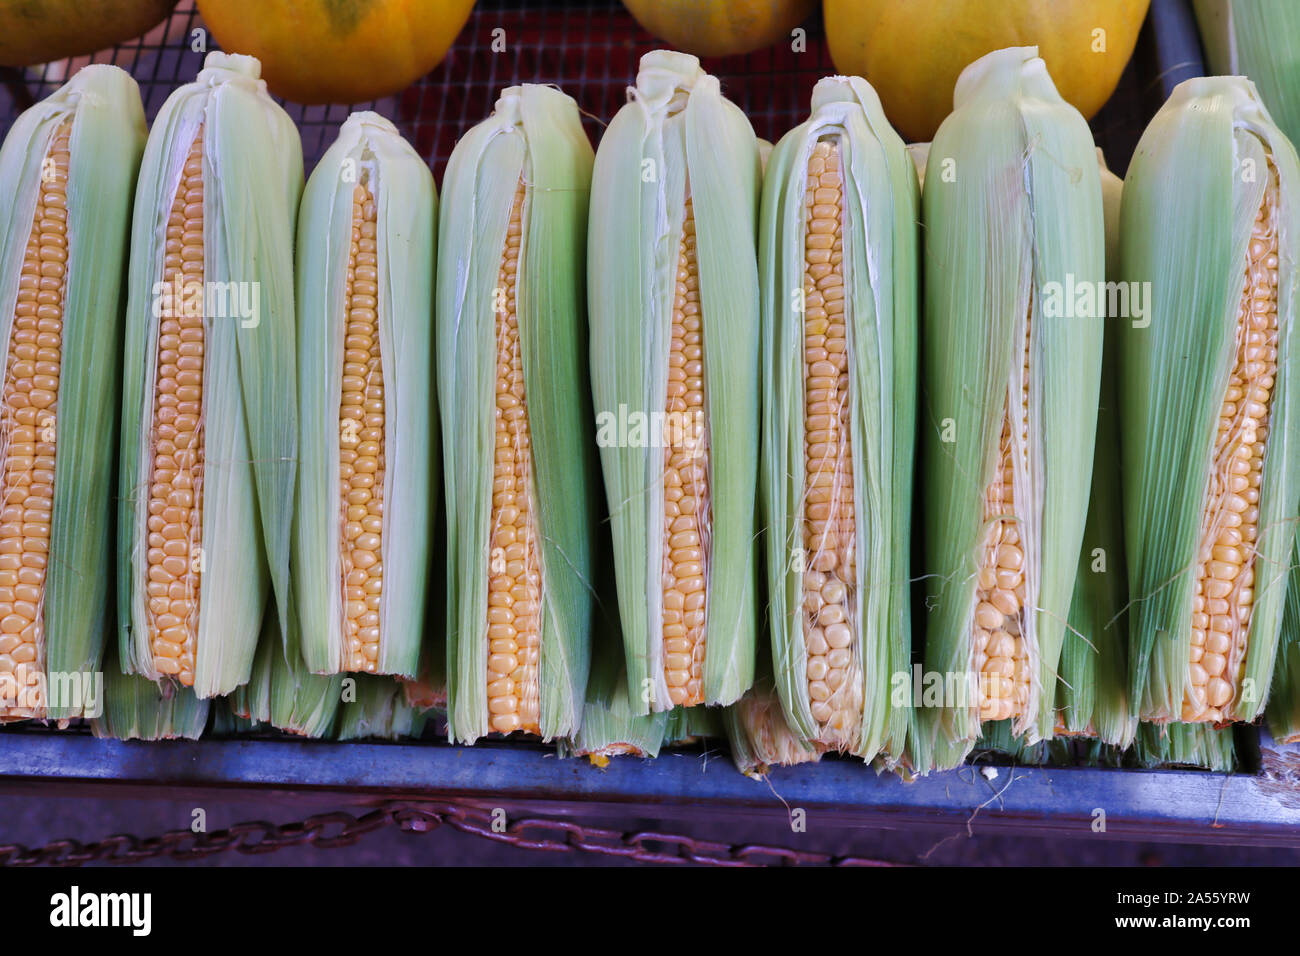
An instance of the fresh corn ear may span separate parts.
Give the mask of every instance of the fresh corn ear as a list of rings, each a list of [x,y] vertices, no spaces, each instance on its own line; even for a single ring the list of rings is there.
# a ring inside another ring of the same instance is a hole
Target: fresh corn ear
[[[1128,172],[1123,195],[1121,245],[1122,277],[1135,288],[1147,287],[1150,316],[1123,324],[1120,358],[1125,526],[1130,584],[1131,693],[1144,721],[1213,721],[1252,720],[1265,705],[1273,669],[1296,529],[1300,460],[1292,446],[1300,433],[1297,344],[1293,338],[1300,173],[1295,150],[1271,120],[1248,79],[1217,77],[1191,80],[1179,85],[1145,131]]]
[[[288,608],[290,529],[298,441],[294,360],[293,229],[302,182],[301,146],[295,125],[266,92],[255,58],[212,53],[196,81],[173,92],[155,120],[144,154],[136,195],[131,249],[124,366],[118,528],[121,550],[118,596],[123,669],[153,679],[169,678],[205,697],[231,692],[249,677],[270,582],[279,608]]]
[[[237,716],[298,735],[315,738],[327,736],[332,732],[344,690],[344,678],[340,675],[324,676],[311,673],[304,662],[301,653],[302,636],[296,608],[291,607],[288,615],[289,633],[282,636],[277,615],[270,608],[266,614],[250,680],[231,696],[231,708]]]
[[[0,347],[5,351],[0,373],[0,621],[0,719],[88,717],[82,692],[99,672],[105,634],[112,549],[111,533],[116,402],[120,381],[121,323],[131,198],[146,132],[136,81],[115,66],[86,67],[56,93],[18,116],[0,151]]]
[[[199,739],[207,723],[210,709],[210,700],[197,698],[191,689],[171,682],[158,682],[124,673],[116,660],[116,654],[111,649],[106,656],[104,671],[104,696],[102,714],[91,722],[91,730],[97,738],[153,741],[178,738]]]
[[[489,733],[527,732],[549,739],[577,731],[588,677],[593,606],[594,452],[585,379],[585,239],[592,155],[574,100],[554,89],[526,84],[504,90],[492,115],[461,138],[447,166],[438,242],[437,306],[439,383],[445,448],[448,564],[448,731],[452,739],[469,743]]]
[[[299,407],[301,427],[293,571],[307,667],[316,673],[363,672],[414,677],[418,675],[430,563],[433,503],[437,498],[436,437],[432,400],[435,189],[430,169],[387,119],[368,111],[352,114],[306,184],[300,211],[297,252]]]
[[[834,77],[820,81],[813,91],[811,119],[781,138],[765,172],[760,243],[764,356],[763,488],[774,678],[792,731],[815,748],[854,752],[869,760],[882,753],[892,762],[903,754],[912,700],[891,700],[894,675],[910,676],[909,548],[916,410],[918,185],[914,168],[870,86],[860,78]]]
[[[925,671],[944,685],[943,706],[924,713],[930,741],[958,755],[978,737],[981,721],[1008,720],[1029,746],[1053,732],[1057,668],[1082,544],[1092,467],[1102,356],[1103,312],[1095,297],[1104,279],[1103,211],[1097,158],[1086,121],[1058,93],[1034,47],[998,50],[970,64],[958,78],[954,111],[941,126],[929,150],[923,193],[926,273],[923,363],[924,575],[928,613]]]
[[[1128,593],[1124,551],[1121,478],[1119,456],[1118,355],[1118,324],[1124,317],[1107,318],[1091,489],[1085,531],[1058,670],[1056,735],[1097,737],[1106,744],[1129,747],[1137,730],[1137,716],[1128,703],[1127,632],[1125,614]],[[1107,169],[1098,149],[1106,235],[1106,259],[1109,278],[1119,280],[1119,222],[1123,182]]]
[[[758,433],[758,288],[755,246],[760,180],[759,152],[750,123],[691,55],[657,50],[643,56],[629,103],[617,113],[601,139],[593,180],[588,293],[591,321],[591,377],[611,528],[631,705],[638,714],[700,704],[728,704],[752,683],[757,612],[755,513]]]

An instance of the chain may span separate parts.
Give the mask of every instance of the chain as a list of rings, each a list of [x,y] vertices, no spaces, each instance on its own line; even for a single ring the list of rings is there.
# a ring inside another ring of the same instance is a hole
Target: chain
[[[74,840],[60,840],[32,850],[17,844],[0,845],[0,866],[78,866],[89,862],[132,863],[166,857],[186,862],[231,850],[246,854],[263,854],[303,844],[326,849],[354,845],[365,835],[392,826],[409,833],[426,833],[446,824],[457,831],[525,849],[554,852],[582,852],[661,864],[698,864],[716,866],[807,865],[856,866],[892,866],[897,864],[867,858],[824,854],[756,844],[726,844],[655,831],[620,831],[582,826],[565,820],[525,817],[501,826],[489,811],[468,805],[391,801],[359,817],[342,811],[315,815],[283,826],[261,821],[245,822],[209,834],[180,829],[145,839],[119,834],[86,845]]]

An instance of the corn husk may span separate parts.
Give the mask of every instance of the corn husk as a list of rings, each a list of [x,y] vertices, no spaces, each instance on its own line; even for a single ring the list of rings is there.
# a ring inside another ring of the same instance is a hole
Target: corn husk
[[[120,387],[121,323],[125,302],[124,279],[132,193],[147,130],[136,81],[117,67],[98,65],[85,68],[51,96],[23,112],[14,122],[0,149],[0,183],[4,195],[0,216],[0,343],[8,356],[23,260],[30,236],[47,155],[58,129],[71,122],[67,190],[68,231],[59,377],[56,402],[41,429],[52,432],[57,454],[45,580],[37,636],[38,661],[44,686],[0,687],[0,719],[35,715],[61,719],[87,715],[80,695],[62,696],[58,687],[69,679],[80,683],[99,672],[108,620],[107,608],[112,550],[111,541],[116,402]]]
[[[704,569],[706,595],[701,696],[708,705],[735,701],[752,682],[757,611],[754,517],[758,435],[758,286],[754,251],[760,182],[760,159],[752,128],[740,110],[722,96],[717,79],[705,73],[693,55],[655,50],[642,58],[636,86],[601,138],[593,178],[589,243],[588,296],[591,325],[591,380],[611,528],[631,706],[636,713],[673,708],[664,669],[663,605],[665,442],[650,432],[666,408],[672,313],[688,192],[694,213],[704,362],[704,431],[709,451],[708,479],[712,538]],[[652,423],[639,438],[635,421]]]
[[[526,85],[504,89],[492,115],[461,138],[447,167],[439,228],[437,293],[438,365],[446,467],[448,586],[447,642],[448,734],[467,744],[490,732],[487,693],[487,608],[496,350],[494,299],[512,202],[522,175],[526,186],[525,223],[517,281],[518,323],[533,455],[533,513],[541,543],[540,729],[544,739],[566,736],[578,728],[589,670],[592,610],[592,537],[595,532],[595,452],[589,437],[591,418],[585,385],[585,322],[583,288],[587,210],[592,154],[574,100],[548,87]]]
[[[800,296],[803,289],[806,176],[811,151],[819,138],[836,137],[842,156],[845,303],[852,396],[850,433],[853,464],[857,588],[852,620],[854,657],[860,664],[862,706],[860,726],[847,734],[847,749],[870,760],[883,753],[888,764],[903,754],[910,711],[910,695],[900,704],[890,698],[893,675],[909,671],[911,634],[909,567],[917,370],[917,178],[900,138],[890,128],[873,89],[859,78],[833,77],[819,81],[813,93],[811,118],[780,139],[765,170],[760,249],[765,352],[762,478],[774,677],[790,730],[809,743],[824,735],[811,711],[803,617],[804,569],[814,558],[803,553],[805,474],[804,324]]]
[[[196,697],[192,690],[171,682],[157,682],[124,673],[116,660],[116,653],[110,650],[104,665],[104,692],[102,713],[90,722],[92,733],[99,738],[154,741],[170,739],[198,739],[203,733],[209,717],[210,701]]]
[[[954,111],[942,125],[929,150],[923,195],[927,269],[923,342],[924,579],[928,599],[925,671],[955,677],[969,692],[923,714],[922,768],[949,765],[967,750],[979,735],[980,717],[972,634],[977,579],[989,526],[985,519],[985,493],[998,467],[1000,441],[1009,400],[1019,404],[1021,389],[1028,388],[1027,442],[1017,433],[1015,477],[1015,515],[1026,556],[1024,635],[1028,660],[1028,696],[1011,729],[1030,745],[1053,733],[1056,674],[1084,531],[1102,358],[1102,319],[1097,313],[1061,317],[1070,282],[1093,285],[1104,279],[1104,234],[1100,179],[1091,135],[1082,116],[1059,96],[1035,47],[996,50],[967,67],[957,83]],[[1029,310],[1028,379],[1020,370]]]
[[[1124,611],[1127,598],[1127,575],[1124,559],[1122,500],[1119,450],[1118,359],[1118,317],[1109,317],[1104,343],[1103,366],[1092,481],[1088,514],[1068,622],[1063,642],[1056,688],[1057,733],[1073,736],[1090,736],[1122,748],[1130,745],[1137,730],[1137,717],[1128,704],[1127,632]],[[1109,278],[1118,280],[1119,220],[1123,183],[1106,168],[1098,149],[1105,216],[1107,269]]]
[[[1193,589],[1218,421],[1236,348],[1236,323],[1251,230],[1268,181],[1270,156],[1280,184],[1279,221],[1278,354],[1259,500],[1259,532],[1254,564],[1254,600],[1242,677],[1222,712],[1225,720],[1251,720],[1263,710],[1272,675],[1295,532],[1300,461],[1293,449],[1300,424],[1294,378],[1300,355],[1292,341],[1295,301],[1298,166],[1295,150],[1273,123],[1248,80],[1218,77],[1190,80],[1179,85],[1145,131],[1125,182],[1122,213],[1122,278],[1150,284],[1148,321],[1123,323],[1120,358],[1125,528],[1130,583],[1131,697],[1144,720],[1180,720],[1190,680],[1189,661]]]
[[[279,609],[288,607],[290,534],[298,433],[294,357],[293,233],[302,178],[301,146],[295,125],[266,92],[255,57],[211,53],[196,81],[173,92],[157,116],[144,152],[134,208],[124,363],[118,528],[120,551],[118,593],[121,660],[126,671],[159,680],[152,653],[146,596],[147,508],[154,450],[151,436],[156,368],[164,243],[171,202],[192,142],[202,123],[203,145],[206,294],[229,291],[226,308],[238,297],[254,306],[245,315],[205,316],[203,521],[201,549],[190,560],[201,575],[194,689],[201,698],[231,692],[249,679],[267,596],[273,589]]]
[[[391,679],[367,675],[350,675],[345,681],[355,681],[355,697],[345,691],[339,711],[335,739],[342,741],[364,738],[394,740],[405,737],[419,737],[427,721],[425,710],[409,703],[401,683]]]
[[[678,707],[668,712],[664,735],[664,746],[677,747],[695,746],[708,740],[725,736],[724,708],[713,708],[702,706]]]
[[[1289,0],[1192,0],[1210,68],[1215,74],[1249,77],[1277,125],[1294,143],[1300,135],[1300,6]]]
[[[291,607],[288,615],[289,634],[282,636],[279,627],[279,615],[267,612],[250,681],[231,695],[231,709],[237,716],[301,736],[317,738],[327,736],[332,732],[343,694],[343,677],[337,674],[328,676],[313,674],[306,665],[302,653],[302,631],[296,607]]]
[[[344,633],[340,448],[356,446],[357,439],[341,428],[347,278],[355,187],[363,180],[375,200],[379,295],[377,308],[384,393],[383,502],[385,520],[380,545],[383,571],[378,655],[372,673],[417,676],[424,632],[425,588],[429,578],[433,509],[438,493],[436,414],[432,410],[434,229],[437,199],[431,171],[390,121],[372,112],[352,113],[306,183],[297,240],[297,295],[300,320],[299,353],[300,461],[294,541],[294,581],[302,625],[304,659],[312,672],[327,674],[350,669]]]
[[[560,742],[559,751],[561,756],[588,757],[592,764],[602,767],[608,766],[610,759],[617,756],[657,757],[665,739],[669,716],[669,712],[636,713],[631,703],[623,659],[617,648],[611,648],[610,653],[598,652],[589,684],[580,727],[574,734]]]
[[[1237,768],[1237,761],[1232,728],[1214,728],[1207,724],[1193,724],[1177,722],[1158,724],[1143,722],[1140,727],[1131,754],[1132,761],[1139,767],[1190,767],[1219,772],[1231,772]]]

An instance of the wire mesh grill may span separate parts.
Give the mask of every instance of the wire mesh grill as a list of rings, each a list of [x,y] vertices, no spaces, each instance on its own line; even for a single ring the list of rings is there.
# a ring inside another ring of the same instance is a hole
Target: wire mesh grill
[[[455,143],[463,133],[490,113],[501,88],[523,82],[556,84],[577,101],[594,144],[604,124],[624,102],[641,54],[662,45],[638,26],[618,0],[480,0],[446,58],[433,71],[397,95],[366,104],[318,106],[283,104],[299,127],[308,169],[321,156],[352,109],[371,109],[392,119],[432,166],[439,180]],[[198,73],[205,52],[193,49],[199,39],[216,48],[191,0],[182,0],[169,20],[141,38],[89,56],[9,73],[0,105],[0,120],[6,130],[20,110],[52,93],[86,62],[115,62],[138,80],[150,122],[170,93]],[[724,91],[748,114],[759,136],[773,140],[804,118],[815,80],[833,71],[818,17],[808,21],[806,50],[796,53],[788,42],[751,55],[709,59],[705,65],[721,79]]]
[[[283,104],[300,129],[308,171],[336,136],[339,127],[353,109],[371,109],[391,118],[433,168],[439,183],[454,144],[465,131],[489,114],[501,88],[523,82],[556,84],[577,100],[593,144],[610,117],[624,102],[641,54],[663,45],[636,24],[620,0],[479,0],[444,62],[398,95],[366,104],[318,106]],[[181,0],[171,17],[143,37],[95,54],[24,70],[4,69],[0,106],[0,123],[5,131],[21,110],[54,92],[77,69],[89,62],[114,62],[137,78],[150,122],[174,88],[191,80],[201,67],[205,49],[217,49],[191,0]],[[704,66],[720,79],[724,93],[747,113],[758,135],[773,142],[807,116],[812,88],[818,79],[835,72],[827,49],[820,14],[803,23],[807,42],[796,52],[793,42],[783,42],[749,55],[705,59]],[[1093,121],[1094,132],[1112,167],[1122,174],[1138,135],[1163,98],[1159,65],[1148,28],[1111,104]]]

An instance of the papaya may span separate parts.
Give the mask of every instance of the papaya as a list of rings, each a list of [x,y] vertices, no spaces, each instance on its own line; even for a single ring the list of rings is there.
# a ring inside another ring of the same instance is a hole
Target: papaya
[[[84,0],[0,0],[0,66],[27,66],[95,52],[142,35],[169,15],[177,0],[99,0],[89,3]]]
[[[833,63],[840,73],[864,76],[876,90],[889,119],[909,141],[928,141],[952,108],[956,78],[969,63],[992,51],[1006,47],[1037,46],[1061,95],[1089,120],[1111,96],[1132,52],[1151,0],[876,0],[823,0],[825,30]]]
[[[400,91],[439,64],[468,19],[474,0],[197,0],[202,19],[224,51],[253,55],[262,61],[262,74],[271,92],[295,102],[307,104],[365,102]]]
[[[817,0],[623,0],[639,26],[679,50],[699,56],[721,56],[745,53],[760,49],[789,36],[790,32],[813,12]]]

